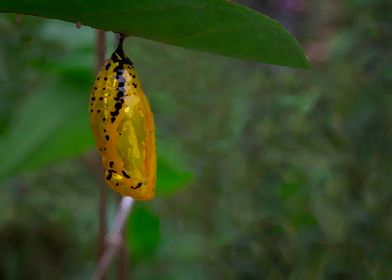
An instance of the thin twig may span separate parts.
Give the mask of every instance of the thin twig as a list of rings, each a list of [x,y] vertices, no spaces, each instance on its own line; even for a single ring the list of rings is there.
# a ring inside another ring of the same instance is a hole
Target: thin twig
[[[102,256],[104,252],[105,246],[105,235],[107,227],[106,220],[106,208],[107,202],[106,185],[105,187],[102,183],[100,184],[99,185],[99,210],[98,208],[99,214],[99,222],[97,252],[97,260],[99,260]]]
[[[134,200],[129,197],[122,197],[117,214],[114,222],[111,229],[106,238],[106,246],[105,251],[98,264],[95,271],[93,279],[96,280],[101,280],[102,277],[112,261],[113,258],[117,252],[122,242],[122,237],[123,239],[122,233],[125,223],[130,213]]]
[[[99,224],[97,246],[97,260],[99,261],[102,257],[104,253],[105,247],[105,234],[107,229],[106,218],[106,212],[107,198],[106,187],[104,183],[100,183],[99,186]],[[96,49],[96,54],[97,62],[95,70],[98,73],[100,69],[104,64],[105,58],[105,53],[106,39],[105,32],[101,30],[97,30]],[[100,279],[104,280],[104,275],[102,275]]]
[[[130,280],[129,275],[128,277],[129,267],[129,258],[126,245],[126,227],[123,227],[121,234],[122,236],[122,241],[120,245],[119,246],[119,250],[117,260],[118,270],[117,279],[120,280]],[[119,195],[119,202],[121,201],[121,197]]]
[[[95,152],[91,152],[81,157],[81,159],[85,165],[89,170],[93,176],[97,178],[101,178],[98,183],[99,191],[98,211],[99,215],[99,225],[97,243],[97,260],[99,260],[104,251],[106,228],[107,228],[106,223],[106,206],[107,202],[106,195],[106,183],[102,177],[104,170],[98,156]]]
[[[97,32],[96,50],[97,58],[96,73],[98,73],[101,67],[104,65],[105,61],[106,40],[106,35],[105,31],[99,30]]]
[[[22,14],[16,14],[15,20],[17,24],[20,24],[22,21]]]
[[[101,186],[100,193],[100,229],[99,232],[100,240],[99,244],[102,249],[99,260],[94,273],[93,279],[98,280],[102,280],[104,277],[107,270],[118,250],[120,249],[123,256],[127,256],[124,241],[124,225],[130,213],[134,200],[129,197],[123,197],[120,202],[118,211],[114,222],[105,240],[104,240],[101,225],[105,225],[106,229],[106,188]],[[105,62],[105,33],[102,31],[98,31],[97,42],[97,73]],[[122,269],[119,272],[120,277],[126,277],[124,270],[128,268],[122,261],[120,264]],[[101,220],[103,216],[105,220]],[[125,258],[124,262],[128,262]]]

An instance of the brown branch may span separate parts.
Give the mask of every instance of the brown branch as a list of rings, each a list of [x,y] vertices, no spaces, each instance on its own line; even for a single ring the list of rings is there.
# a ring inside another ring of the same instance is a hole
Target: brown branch
[[[102,256],[104,252],[105,246],[105,235],[107,226],[106,221],[106,211],[107,199],[106,188],[103,184],[99,184],[99,207],[98,211],[99,215],[99,227],[98,231],[97,250],[97,260],[99,260]]]
[[[130,213],[134,200],[130,197],[123,197],[120,203],[115,220],[106,238],[106,246],[105,251],[98,264],[94,273],[93,280],[101,280],[107,269],[112,261],[123,241],[123,237],[122,232],[124,228],[124,225]]]
[[[100,184],[99,221],[99,259],[94,274],[93,279],[97,280],[101,280],[105,277],[105,273],[112,261],[118,250],[120,250],[121,257],[119,265],[119,279],[127,279],[128,262],[128,258],[124,241],[124,225],[130,213],[134,200],[129,197],[123,197],[120,202],[118,211],[114,222],[110,231],[105,240],[104,236],[106,228],[106,187],[104,184]],[[104,65],[105,59],[105,42],[106,40],[104,31],[97,31],[97,43],[96,47],[97,55],[97,63],[96,72],[99,72],[100,68]]]
[[[15,20],[17,24],[20,24],[22,21],[22,14],[16,14]]]
[[[85,165],[89,170],[91,172],[92,176],[96,178],[100,178],[98,185],[99,189],[99,204],[98,209],[99,221],[99,225],[97,241],[97,263],[101,258],[104,252],[105,246],[105,236],[107,227],[106,216],[107,195],[106,192],[107,187],[103,176],[104,170],[101,163],[99,157],[95,151],[85,155],[81,157],[81,159]],[[104,278],[102,276],[101,280]]]
[[[99,30],[98,29],[97,34],[96,49],[97,59],[96,72],[98,73],[101,67],[104,65],[105,61],[106,40],[106,36],[105,31]]]
[[[97,246],[97,260],[99,261],[102,257],[104,253],[105,247],[105,235],[107,227],[106,220],[106,212],[107,198],[106,187],[103,183],[99,183],[99,224]],[[98,73],[100,69],[104,64],[105,58],[105,51],[106,39],[105,32],[101,30],[97,30],[96,49],[96,54],[97,62],[95,70]],[[100,279],[104,280],[104,274]]]

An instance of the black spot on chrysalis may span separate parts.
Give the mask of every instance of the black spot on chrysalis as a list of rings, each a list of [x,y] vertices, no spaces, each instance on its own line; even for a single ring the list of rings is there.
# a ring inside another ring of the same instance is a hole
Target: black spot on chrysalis
[[[142,183],[140,182],[134,187],[135,186],[131,186],[132,189],[137,189],[141,187],[142,185]]]
[[[129,179],[130,177],[123,169],[122,172],[123,176]]]
[[[119,102],[115,104],[115,108],[118,110],[120,110],[122,106],[122,104],[123,103]]]

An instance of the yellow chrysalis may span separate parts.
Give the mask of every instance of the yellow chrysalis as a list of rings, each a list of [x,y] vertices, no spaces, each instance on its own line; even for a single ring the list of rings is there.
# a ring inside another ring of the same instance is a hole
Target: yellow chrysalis
[[[141,84],[132,62],[124,53],[122,45],[124,37],[121,37],[118,47],[106,64],[99,72],[95,81],[90,102],[90,120],[92,131],[106,171],[105,176],[107,182],[110,187],[124,196],[130,196],[137,200],[148,200],[153,198],[155,194],[156,168],[155,126],[149,103],[142,89]]]

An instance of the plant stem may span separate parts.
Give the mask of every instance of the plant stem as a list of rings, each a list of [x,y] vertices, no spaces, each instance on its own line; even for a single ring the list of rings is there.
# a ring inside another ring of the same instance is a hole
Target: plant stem
[[[129,280],[129,275],[128,277],[129,269],[129,258],[127,250],[126,241],[126,229],[124,226],[121,232],[122,237],[122,241],[119,248],[119,253],[117,262],[118,264],[118,275],[117,279],[120,280]],[[119,201],[121,204],[121,197],[119,197]]]
[[[104,253],[105,247],[105,235],[107,226],[106,221],[106,210],[107,200],[106,187],[103,183],[99,183],[99,222],[97,252],[97,260],[99,261],[102,257]],[[96,49],[96,58],[97,56],[96,72],[98,73],[100,69],[104,64],[105,58],[105,46],[106,41],[105,32],[101,30],[97,30]],[[104,280],[104,273],[100,279]]]
[[[120,203],[115,220],[106,238],[106,247],[104,253],[99,262],[96,268],[93,279],[97,280],[101,280],[105,272],[109,266],[121,245],[123,241],[123,237],[122,232],[126,221],[130,213],[134,200],[130,197],[123,197]]]

